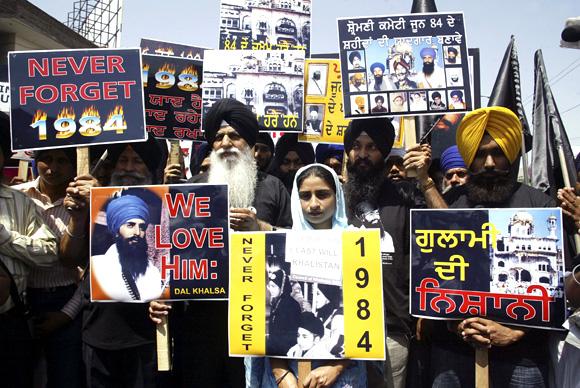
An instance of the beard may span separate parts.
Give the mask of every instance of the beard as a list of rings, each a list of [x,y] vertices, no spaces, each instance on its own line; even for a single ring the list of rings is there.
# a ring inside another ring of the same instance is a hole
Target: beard
[[[508,200],[511,196],[517,183],[516,175],[518,171],[504,170],[495,170],[491,171],[482,170],[471,174],[469,180],[465,185],[467,190],[467,196],[469,201],[476,204],[502,204]]]
[[[138,276],[145,274],[148,265],[147,244],[144,238],[134,237],[128,239],[118,236],[116,238],[116,244],[119,255],[120,264],[123,270],[129,272],[135,280]]]
[[[432,74],[434,71],[435,66],[433,62],[429,63],[424,62],[423,65],[423,73],[427,74],[428,75]]]
[[[253,205],[255,197],[255,190],[257,182],[257,176],[258,170],[257,165],[250,147],[246,145],[246,148],[241,151],[233,147],[227,150],[221,149],[216,151],[212,151],[210,155],[210,166],[209,170],[208,183],[227,183],[230,203],[230,206],[236,208],[247,208]],[[232,155],[224,155],[227,153]]]
[[[133,171],[131,172],[113,172],[111,176],[110,183],[113,186],[129,186],[144,185],[148,185],[152,184],[152,176],[148,171],[146,175]]]
[[[447,59],[448,63],[456,63],[456,57],[448,57]]]
[[[344,186],[344,192],[347,204],[347,210],[351,217],[355,212],[357,204],[364,203],[368,203],[372,206],[377,206],[381,190],[385,178],[383,173],[384,167],[384,160],[374,165],[369,160],[363,159],[359,159],[354,162],[348,161],[347,163],[348,179]]]
[[[378,85],[382,84],[383,80],[383,75],[374,75],[375,84]]]

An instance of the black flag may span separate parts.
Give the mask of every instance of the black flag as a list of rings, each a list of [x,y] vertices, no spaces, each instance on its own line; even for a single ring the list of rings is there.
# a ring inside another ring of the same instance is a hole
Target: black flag
[[[537,50],[535,54],[535,86],[533,110],[533,119],[534,135],[532,153],[532,168],[531,185],[547,193],[555,198],[558,188],[564,187],[563,166],[567,171],[570,186],[574,187],[576,183],[576,173],[573,153],[549,84],[541,50]],[[561,163],[560,155],[563,157],[565,163]]]
[[[416,136],[417,140],[422,139],[425,135],[437,121],[441,117],[437,115],[423,115],[421,116],[415,116],[415,126]],[[435,2],[435,0],[413,0],[412,6],[411,13],[425,13],[438,12]]]
[[[423,13],[438,12],[434,0],[413,0],[412,9],[411,8],[411,13]]]
[[[512,35],[501,64],[488,104],[488,106],[500,106],[508,108],[514,112],[518,117],[522,124],[525,142],[525,148],[526,152],[531,150],[532,142],[532,136],[530,132],[530,128],[523,108],[520,85],[520,78],[518,54],[516,49],[514,36]]]

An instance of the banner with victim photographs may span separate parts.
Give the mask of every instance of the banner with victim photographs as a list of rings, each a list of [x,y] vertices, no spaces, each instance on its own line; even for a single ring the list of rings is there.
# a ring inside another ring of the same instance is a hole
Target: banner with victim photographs
[[[261,0],[257,1],[237,0],[222,0],[220,10],[220,49],[233,50],[239,49],[244,50],[305,50],[307,58],[310,46],[311,10],[311,0],[293,1]]]
[[[208,109],[218,100],[224,98],[233,98],[247,105],[256,114],[261,131],[279,131],[301,133],[302,129],[304,81],[304,50],[271,50],[255,51],[233,50],[207,50],[205,53],[203,79],[203,102],[204,112]]]
[[[344,133],[350,121],[344,118],[340,64],[339,59],[307,59],[305,67],[305,95],[304,132],[300,137],[300,141],[343,144]]]
[[[58,50],[10,52],[8,56],[10,85],[12,151],[46,149],[50,148],[141,141],[146,139],[143,103],[143,90],[141,86],[141,62],[139,49],[84,49],[80,50]]]
[[[91,300],[101,302],[145,302],[156,299],[175,300],[222,300],[228,298],[229,245],[228,194],[226,185],[186,184],[133,187],[129,188],[115,187],[92,188],[91,193],[91,221],[90,262]]]
[[[146,129],[157,138],[163,138],[184,140],[203,140],[201,129],[202,95],[201,87],[203,68],[203,60],[190,58],[195,56],[199,57],[199,53],[203,53],[203,48],[191,47],[188,52],[185,46],[166,43],[167,47],[163,47],[160,41],[153,47],[150,40],[142,40],[141,44],[142,52],[142,75],[145,98]],[[156,54],[143,54],[145,50]],[[174,55],[176,51],[184,56]],[[163,52],[162,56],[156,53]]]
[[[472,109],[472,100],[469,83],[469,72],[463,13],[424,13],[418,14],[338,19],[338,27],[345,112],[346,117],[437,114],[452,111],[466,112]]]
[[[503,323],[531,327],[560,329],[565,317],[563,239],[561,210],[557,208],[541,208],[511,209],[438,210],[411,210],[411,300],[410,311],[413,316],[440,319],[458,319],[479,316]]]
[[[229,312],[229,351],[231,356],[272,356],[296,359],[385,359],[385,339],[379,230],[375,229],[346,231],[332,230],[294,231],[267,233],[232,233]]]

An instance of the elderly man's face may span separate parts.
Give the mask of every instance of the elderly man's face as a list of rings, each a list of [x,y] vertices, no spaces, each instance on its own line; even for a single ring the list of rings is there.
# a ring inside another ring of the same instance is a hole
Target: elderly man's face
[[[121,154],[118,159],[113,170],[111,178],[111,183],[114,185],[130,185],[151,184],[151,173],[141,157],[133,149],[129,144]]]
[[[239,160],[241,152],[249,148],[249,146],[245,139],[231,126],[225,126],[220,128],[215,137],[212,147],[218,156],[219,158],[230,161]]]
[[[119,233],[120,236],[127,241],[129,245],[137,243],[141,239],[145,238],[145,232],[147,227],[147,223],[143,220],[138,218],[134,218],[129,220],[120,226]]]
[[[509,172],[511,164],[496,141],[487,133],[485,133],[480,143],[477,151],[469,169],[473,173],[480,173],[485,177],[491,179],[495,178],[498,172]]]

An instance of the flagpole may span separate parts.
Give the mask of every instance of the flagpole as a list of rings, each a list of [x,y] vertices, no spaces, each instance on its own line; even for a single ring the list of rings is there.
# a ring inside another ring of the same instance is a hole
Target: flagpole
[[[563,147],[562,142],[559,138],[555,141],[559,159],[560,163],[563,180],[565,187],[571,187],[571,183],[569,178],[567,165]],[[577,230],[574,234],[574,241],[576,248],[577,253],[580,248],[580,236]]]
[[[522,161],[523,167],[522,165],[523,171],[523,183],[527,185],[529,185],[528,167],[527,158],[526,152],[525,137],[523,130],[522,131],[522,136],[521,141],[522,139],[521,154]]]

